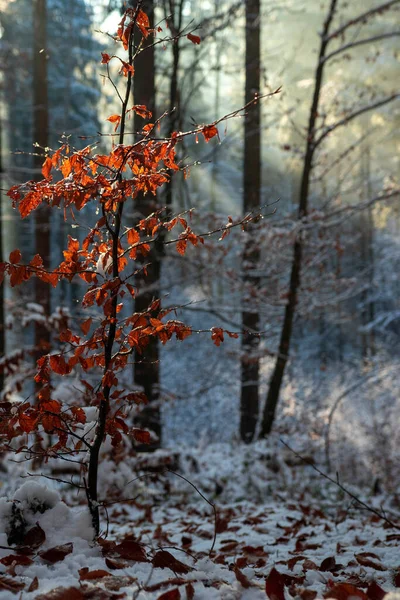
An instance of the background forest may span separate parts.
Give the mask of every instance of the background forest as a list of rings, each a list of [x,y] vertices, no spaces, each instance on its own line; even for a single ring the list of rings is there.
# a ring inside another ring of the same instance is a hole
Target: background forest
[[[399,105],[396,86],[400,73],[398,53],[398,6],[354,25],[332,50],[349,45],[326,63],[317,124],[321,132],[363,108],[369,109],[330,133],[316,151],[311,172],[307,219],[300,224],[297,215],[309,115],[316,74],[319,37],[327,11],[326,3],[254,3],[253,12],[259,15],[250,36],[261,41],[246,49],[244,3],[196,2],[154,3],[155,23],[172,14],[171,29],[197,32],[203,40],[199,46],[178,41],[173,45],[161,44],[143,56],[144,84],[136,80],[137,103],[156,107],[157,116],[171,110],[166,128],[185,130],[192,122],[205,123],[231,111],[258,94],[282,90],[240,119],[233,120],[206,148],[190,139],[181,151],[181,159],[193,165],[189,178],[177,177],[169,188],[159,194],[158,205],[167,204],[170,193],[174,212],[196,208],[196,215],[207,227],[259,207],[266,218],[246,233],[235,232],[223,243],[211,238],[201,251],[192,252],[188,261],[168,253],[162,260],[160,291],[165,305],[188,304],[181,312],[197,328],[218,326],[262,332],[259,338],[232,340],[211,351],[204,335],[160,350],[160,365],[136,377],[136,383],[154,387],[146,391],[161,401],[164,444],[240,439],[240,405],[263,404],[277,356],[288,294],[293,243],[299,226],[304,227],[304,266],[285,375],[274,430],[293,434],[303,430],[316,442],[324,433],[327,417],[338,398],[352,388],[334,414],[335,453],[359,460],[360,443],[368,452],[369,469],[381,475],[398,443],[393,416],[397,411],[396,377],[399,328],[398,283],[398,241]],[[48,146],[54,149],[63,134],[79,149],[99,133],[112,131],[106,119],[113,101],[112,88],[103,84],[98,58],[100,50],[109,51],[110,40],[99,32],[115,29],[122,6],[72,0],[67,11],[62,0],[49,0],[47,13],[48,55]],[[34,103],[36,82],[33,76],[33,15],[30,3],[18,0],[3,3],[1,18],[2,85],[1,90],[3,250],[5,257],[16,244],[23,250],[35,249],[35,219],[17,220],[3,190],[34,175]],[[2,343],[6,356],[34,342],[31,324],[39,307],[26,308],[35,298],[26,291],[5,292],[5,329]],[[51,264],[59,264],[66,235],[84,235],[60,213],[52,215],[48,232]],[[62,284],[51,296],[51,311],[77,311],[78,284]],[[379,5],[338,2],[336,26]],[[256,436],[253,422],[242,427],[242,438]],[[248,259],[242,264],[241,256],[247,244]]]
[[[155,45],[149,43],[136,62],[132,97],[134,105],[146,105],[160,121],[161,136],[202,126],[251,103],[245,111],[219,125],[219,134],[205,144],[195,136],[185,137],[177,150],[178,163],[188,167],[159,189],[156,197],[140,194],[128,217],[132,225],[164,205],[172,216],[193,209],[192,228],[198,232],[218,232],[182,256],[171,245],[151,252],[146,280],[137,275],[138,295],[122,308],[126,315],[143,310],[156,298],[199,334],[165,344],[153,340],[143,354],[135,353],[122,381],[126,390],[144,391],[149,403],[134,414],[134,422],[151,431],[153,455],[170,459],[207,492],[225,499],[263,501],[278,481],[288,498],[298,486],[327,501],[298,455],[370,494],[382,494],[398,512],[399,484],[400,285],[398,274],[400,266],[400,101],[400,1],[356,0],[144,0],[143,7],[154,27],[162,26]],[[101,53],[119,56],[113,37],[125,7],[137,4],[113,0],[0,0],[0,89],[1,263],[17,246],[25,257],[39,252],[53,269],[62,261],[68,234],[82,242],[99,210],[89,204],[75,217],[67,212],[42,209],[20,221],[6,190],[22,181],[42,179],[41,167],[48,148],[57,149],[60,140],[79,150],[96,141],[100,153],[115,130],[107,117],[119,111],[117,94],[101,63]],[[63,320],[87,318],[81,307],[82,281],[63,282],[55,289],[32,282],[20,288],[2,284],[0,299],[1,388],[3,402],[31,397],[35,358],[60,346],[57,333]],[[56,397],[68,403],[85,392],[81,371],[56,380]],[[126,486],[133,472],[126,464],[117,477],[108,466],[100,477],[104,486]],[[216,327],[232,332],[215,343],[210,343],[210,330]],[[133,140],[143,121],[137,114],[127,124]],[[250,215],[244,228],[228,226]]]

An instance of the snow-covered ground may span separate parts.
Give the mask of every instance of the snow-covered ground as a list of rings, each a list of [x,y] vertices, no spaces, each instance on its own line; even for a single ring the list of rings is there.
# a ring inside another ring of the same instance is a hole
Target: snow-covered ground
[[[146,459],[129,456],[123,461],[126,474],[130,471],[135,481],[125,482],[117,494],[115,485],[123,480],[110,475],[120,467],[106,462],[106,475],[101,480],[101,494],[108,512],[103,511],[103,531],[99,544],[92,543],[92,528],[83,497],[53,481],[35,478],[19,479],[26,467],[6,462],[8,473],[2,473],[4,496],[0,501],[0,600],[11,598],[57,600],[124,598],[142,600],[194,599],[199,600],[257,600],[268,597],[272,600],[325,598],[379,600],[400,585],[399,530],[359,506],[334,485],[327,482],[309,466],[304,465],[276,440],[247,446],[223,443],[182,450],[173,454],[179,473],[144,474],[144,464],[164,464],[169,452],[163,451]],[[354,494],[393,521],[399,523],[395,498],[367,495],[350,484],[343,481]],[[135,480],[135,468],[143,477]]]

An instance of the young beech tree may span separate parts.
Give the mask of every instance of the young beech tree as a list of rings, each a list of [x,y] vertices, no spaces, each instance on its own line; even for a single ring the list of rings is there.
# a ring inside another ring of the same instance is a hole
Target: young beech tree
[[[129,434],[142,444],[152,441],[149,431],[128,427],[125,416],[129,408],[144,401],[143,393],[124,389],[119,381],[120,374],[130,361],[134,352],[143,352],[155,338],[165,344],[174,334],[178,340],[183,340],[192,333],[192,328],[175,319],[166,319],[169,310],[162,310],[159,299],[154,299],[139,312],[121,318],[123,303],[136,294],[133,282],[138,270],[146,272],[146,264],[136,259],[149,256],[151,247],[161,238],[165,244],[175,244],[178,252],[184,256],[188,243],[194,246],[203,243],[203,237],[194,233],[183,215],[163,217],[162,210],[147,215],[134,226],[127,226],[125,204],[134,202],[142,194],[156,194],[158,188],[169,181],[171,174],[185,168],[176,163],[175,147],[185,136],[202,134],[207,141],[218,135],[217,124],[242,112],[242,108],[207,125],[197,126],[190,132],[173,132],[167,139],[158,132],[159,120],[145,124],[132,143],[132,132],[127,131],[127,121],[134,113],[150,120],[151,114],[145,106],[130,104],[135,59],[145,45],[135,45],[135,28],[145,40],[159,33],[151,29],[149,19],[139,3],[138,7],[126,9],[114,40],[129,54],[126,60],[116,55],[102,54],[102,62],[121,102],[121,111],[107,118],[116,128],[109,138],[112,142],[109,154],[98,154],[92,145],[76,151],[66,143],[46,157],[42,167],[43,180],[13,186],[8,193],[23,219],[44,204],[57,208],[63,207],[65,214],[73,215],[91,202],[97,205],[102,214],[81,242],[69,236],[62,263],[53,270],[46,269],[42,257],[38,254],[25,264],[18,248],[10,253],[9,261],[0,264],[0,273],[9,277],[11,286],[19,285],[34,276],[55,288],[61,280],[81,279],[86,290],[82,297],[82,307],[88,311],[88,317],[81,322],[79,332],[73,332],[66,324],[59,335],[62,348],[58,353],[44,354],[38,359],[35,380],[38,387],[34,402],[5,403],[0,404],[0,434],[6,448],[13,449],[23,439],[19,449],[35,454],[27,440],[32,433],[37,439],[43,432],[51,434],[51,447],[37,449],[48,458],[55,456],[73,460],[73,454],[87,457],[77,461],[82,467],[83,482],[96,536],[100,528],[98,485],[99,453],[106,436],[110,437],[115,447],[122,441],[122,433]],[[86,425],[86,414],[81,404],[66,404],[54,398],[54,377],[69,375],[73,370],[84,373],[88,402],[97,409],[96,422],[92,428]],[[212,328],[211,339],[218,347],[224,338],[224,329]],[[111,67],[118,65],[120,81],[124,82],[124,91],[111,77]],[[227,225],[202,235],[229,231],[234,223],[230,221]],[[250,214],[236,224],[243,226],[254,218]],[[199,43],[199,37],[188,34],[189,42]],[[169,234],[174,228],[182,230],[175,236]],[[96,369],[99,374],[97,384],[93,387]],[[225,332],[236,338],[236,333]]]

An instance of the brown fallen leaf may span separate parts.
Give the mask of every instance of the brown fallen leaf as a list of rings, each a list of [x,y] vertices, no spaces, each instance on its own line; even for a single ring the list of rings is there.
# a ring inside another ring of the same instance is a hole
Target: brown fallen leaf
[[[278,572],[274,567],[272,569],[266,579],[265,586],[265,590],[268,597],[272,600],[285,600],[284,591],[284,580],[282,574]]]
[[[387,569],[385,566],[373,559],[373,558],[377,558],[379,560],[378,556],[372,553],[360,553],[355,555],[357,562],[361,565],[367,567],[372,568],[379,571],[386,571]]]
[[[99,569],[91,571],[86,567],[82,567],[84,568],[79,569],[79,572],[80,580],[90,580],[99,579],[110,576],[112,575],[108,572],[104,570]]]
[[[57,546],[41,552],[39,554],[40,557],[48,562],[53,563],[63,561],[65,557],[73,551],[73,543],[71,542],[66,544]]]
[[[172,554],[164,550],[162,550],[157,552],[153,558],[152,563],[155,568],[170,568],[173,572],[182,574],[183,573],[187,573],[193,570],[193,568],[181,562],[175,558]]]

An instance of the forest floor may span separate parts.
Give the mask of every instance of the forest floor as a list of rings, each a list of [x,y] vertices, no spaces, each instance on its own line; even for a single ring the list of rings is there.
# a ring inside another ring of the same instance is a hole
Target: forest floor
[[[367,510],[309,467],[289,463],[282,453],[271,454],[271,449],[258,442],[253,448],[223,444],[201,450],[193,450],[172,455],[165,451],[144,459],[135,476],[135,457],[121,461],[119,467],[106,460],[103,464],[101,488],[107,501],[103,517],[103,532],[98,544],[92,542],[92,530],[83,498],[51,481],[19,478],[26,466],[7,465],[8,473],[2,473],[3,493],[16,502],[0,498],[0,599],[43,600],[119,599],[140,600],[262,600],[333,598],[340,600],[380,600],[388,593],[400,588],[400,529],[396,498],[370,495],[349,485],[352,493],[382,514],[383,519]],[[180,470],[177,474],[154,468],[157,462]],[[121,469],[124,474],[123,495],[116,495],[116,482],[121,486]]]

